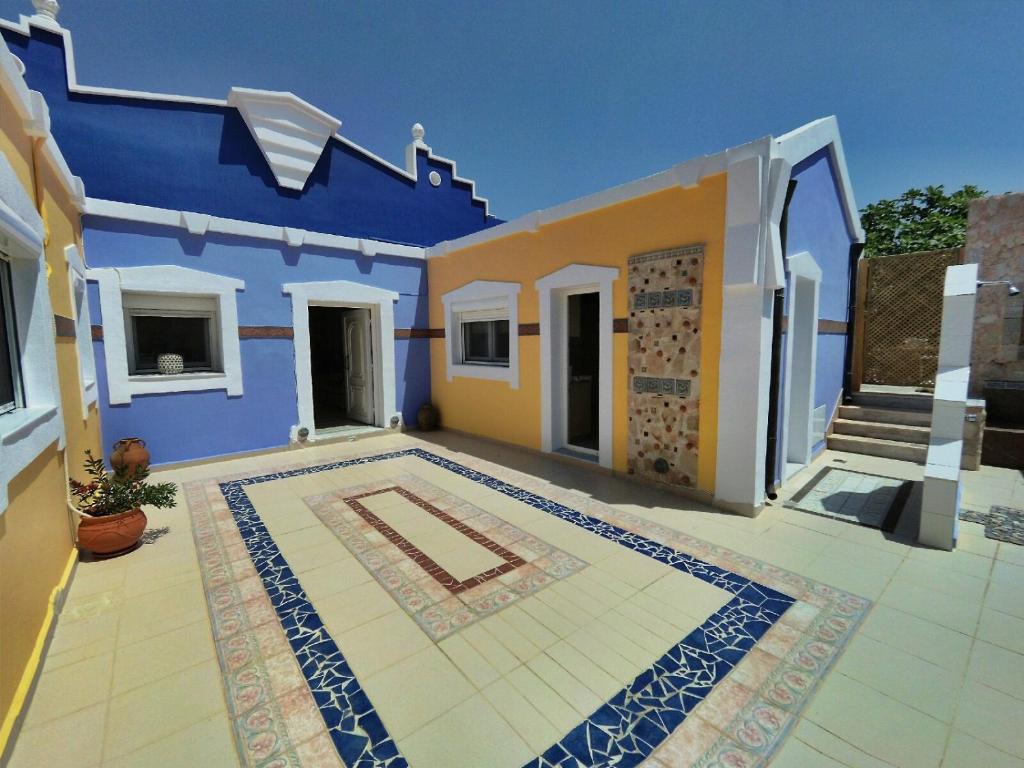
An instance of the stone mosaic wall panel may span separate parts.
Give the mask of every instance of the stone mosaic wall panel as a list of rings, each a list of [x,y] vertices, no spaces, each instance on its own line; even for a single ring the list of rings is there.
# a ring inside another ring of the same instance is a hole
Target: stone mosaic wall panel
[[[674,485],[695,486],[697,470],[701,307],[704,248],[702,244],[631,256],[629,260],[629,332],[628,349],[629,385],[628,403],[629,423],[627,460],[630,473]]]

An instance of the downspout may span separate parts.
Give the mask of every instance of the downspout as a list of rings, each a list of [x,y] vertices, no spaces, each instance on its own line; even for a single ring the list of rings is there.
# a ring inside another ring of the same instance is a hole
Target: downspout
[[[857,300],[858,274],[858,263],[866,243],[854,241],[850,246],[848,303],[846,337],[846,347],[844,357],[843,401],[846,405],[852,402],[852,395],[853,359],[855,340],[855,327]]]
[[[782,363],[782,327],[785,302],[785,288],[778,288],[773,293],[773,329],[772,333],[768,415],[768,429],[765,460],[765,494],[769,500],[774,500],[778,497],[775,475],[779,444],[778,405]],[[788,210],[798,181],[791,178],[788,184],[779,226],[782,259],[785,259],[787,246]]]

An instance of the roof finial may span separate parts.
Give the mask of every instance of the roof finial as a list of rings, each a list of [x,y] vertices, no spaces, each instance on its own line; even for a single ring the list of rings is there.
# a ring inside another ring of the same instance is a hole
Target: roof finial
[[[57,0],[32,0],[32,4],[36,12],[35,16],[49,21],[56,22],[60,6]]]
[[[421,123],[416,122],[412,127],[411,131],[412,137],[415,142],[423,142],[425,134],[424,128]]]

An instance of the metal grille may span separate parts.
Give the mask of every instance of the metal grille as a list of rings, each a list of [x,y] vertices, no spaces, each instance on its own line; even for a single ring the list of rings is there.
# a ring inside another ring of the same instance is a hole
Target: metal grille
[[[928,387],[934,385],[941,328],[943,291],[946,267],[963,262],[963,248],[872,258],[868,260],[867,287],[864,310],[864,383]]]

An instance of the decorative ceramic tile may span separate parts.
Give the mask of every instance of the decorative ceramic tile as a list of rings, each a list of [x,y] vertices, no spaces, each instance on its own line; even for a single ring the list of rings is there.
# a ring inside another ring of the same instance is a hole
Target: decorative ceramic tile
[[[980,523],[985,526],[985,536],[988,538],[1018,545],[1024,545],[1024,510],[1000,506],[991,506],[988,512],[982,512],[965,509],[960,510],[960,519],[970,522]]]
[[[869,603],[641,518],[493,465],[461,456],[459,463],[435,451],[412,448],[219,483],[191,483],[186,486],[218,650],[243,761],[248,765],[301,765],[312,753],[323,759],[324,733],[346,766],[403,766],[407,764],[338,646],[326,629],[245,492],[248,486],[335,469],[413,456],[724,590],[733,597],[697,628],[675,643],[653,664],[529,764],[533,766],[637,766],[657,751],[671,749],[683,723],[709,722],[723,736],[703,750],[698,764],[761,765],[784,735],[791,720],[851,634]],[[461,512],[430,496],[430,487],[405,478],[379,483],[379,487],[321,495],[315,505],[330,497],[379,533],[355,509],[341,501],[396,485],[456,522]],[[527,558],[510,543],[465,524],[519,560]],[[472,587],[458,591],[458,599],[472,591]],[[321,722],[309,719],[314,708]]]
[[[337,537],[433,640],[437,641],[581,569],[584,562],[463,500],[411,474],[395,479],[306,498],[305,502],[330,531]],[[502,563],[465,579],[459,580],[389,525],[364,506],[363,500],[389,492],[397,493],[478,545],[494,553]],[[400,567],[380,553],[389,546],[397,547],[411,562],[411,568]],[[383,541],[371,542],[366,535],[374,530],[383,536]],[[440,510],[432,501],[445,507]],[[369,527],[358,525],[363,520]]]
[[[814,514],[879,529],[890,532],[894,530],[914,484],[910,481],[829,467],[825,467],[785,503],[787,507]]]

